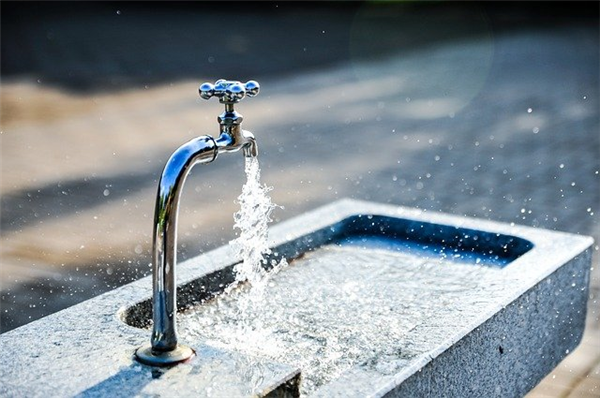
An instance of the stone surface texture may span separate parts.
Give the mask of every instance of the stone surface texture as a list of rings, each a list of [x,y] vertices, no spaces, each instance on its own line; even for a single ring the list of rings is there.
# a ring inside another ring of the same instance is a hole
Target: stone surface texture
[[[449,340],[436,342],[434,349],[409,361],[397,374],[383,377],[354,368],[317,392],[314,396],[453,396],[521,396],[530,389],[579,343],[585,323],[592,239],[575,235],[419,210],[352,200],[342,200],[274,226],[269,237],[273,247],[314,232],[355,214],[374,214],[411,219],[520,237],[534,243],[532,249],[501,270],[514,277],[514,285],[505,287],[511,292],[507,301],[493,303],[476,322],[465,324]],[[194,348],[198,354],[190,362],[163,371],[139,364],[133,360],[133,351],[150,337],[147,331],[126,325],[119,315],[124,309],[149,298],[152,281],[147,277],[75,306],[0,335],[0,395],[8,397],[29,396],[180,396],[233,396],[266,395],[278,386],[299,376],[298,371],[285,364],[261,362],[259,376],[248,358],[238,353],[220,350],[197,341],[184,342]],[[181,285],[237,262],[231,247],[224,246],[178,265],[178,280]]]

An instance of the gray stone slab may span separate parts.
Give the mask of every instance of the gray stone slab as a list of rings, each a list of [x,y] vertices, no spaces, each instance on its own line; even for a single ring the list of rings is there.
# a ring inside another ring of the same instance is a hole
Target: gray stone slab
[[[327,396],[521,396],[529,390],[579,343],[584,328],[591,256],[592,238],[564,233],[360,201],[342,200],[272,227],[270,238],[273,247],[285,248],[284,255],[294,257],[325,242],[340,222],[356,215],[374,215],[442,226],[460,231],[470,230],[522,238],[533,245],[496,272],[504,287],[496,298],[471,307],[475,312],[469,316],[457,316],[454,324],[440,325],[436,333],[422,333],[421,352],[407,359],[390,375],[359,365],[349,368],[334,380],[322,386],[312,395]],[[134,350],[149,339],[149,332],[126,323],[142,325],[148,314],[147,304],[151,293],[151,279],[145,278],[0,336],[0,396],[12,397],[23,396],[240,396],[276,394],[294,394],[293,387],[301,371],[292,364],[252,358],[242,352],[221,349],[200,340],[184,341],[199,353],[191,362],[166,370],[157,370],[137,363],[132,359]],[[238,262],[232,248],[225,246],[178,265],[179,305],[193,304],[192,292],[206,293],[210,287],[196,282],[217,275],[223,280],[223,270]],[[273,391],[283,384],[281,392]]]

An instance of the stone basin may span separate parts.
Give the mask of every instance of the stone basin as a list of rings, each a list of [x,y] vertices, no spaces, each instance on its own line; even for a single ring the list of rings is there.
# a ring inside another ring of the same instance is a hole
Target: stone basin
[[[258,306],[244,285],[226,295],[221,294],[234,278],[233,267],[239,262],[232,248],[225,246],[178,265],[178,303],[181,340],[199,354],[188,362],[163,371],[134,362],[133,350],[149,339],[151,281],[148,277],[0,336],[2,359],[0,396],[130,396],[134,395],[191,396],[317,396],[321,397],[416,396],[522,396],[533,387],[579,344],[584,329],[593,239],[582,236],[352,200],[341,200],[271,228],[272,264],[285,258],[289,265],[272,277]],[[241,306],[255,325],[249,329],[239,325]]]

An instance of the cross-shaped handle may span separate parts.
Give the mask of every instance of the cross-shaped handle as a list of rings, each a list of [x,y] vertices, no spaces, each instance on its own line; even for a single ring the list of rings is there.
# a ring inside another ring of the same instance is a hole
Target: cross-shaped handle
[[[218,98],[221,103],[230,104],[236,103],[242,100],[245,96],[252,97],[258,95],[260,88],[258,82],[251,80],[245,83],[242,83],[238,81],[228,81],[224,79],[218,79],[213,86],[213,84],[207,82],[202,84],[199,88],[199,93],[202,98],[207,100],[214,96]]]

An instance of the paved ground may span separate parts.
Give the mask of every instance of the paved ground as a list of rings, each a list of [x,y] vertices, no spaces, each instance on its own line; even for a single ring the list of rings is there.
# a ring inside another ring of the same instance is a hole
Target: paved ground
[[[285,207],[275,214],[279,221],[344,196],[590,235],[600,241],[599,33],[597,23],[530,24],[518,18],[483,17],[472,9],[434,11],[385,9],[364,4],[341,9],[293,10],[278,19],[276,12],[254,14],[247,34],[216,35],[221,44],[201,54],[202,67],[175,73],[177,67],[158,68],[144,78],[123,72],[136,66],[97,54],[108,53],[102,40],[88,50],[95,63],[83,62],[64,50],[77,44],[76,34],[67,35],[55,18],[36,26],[59,44],[41,47],[32,54],[48,51],[58,61],[42,75],[13,73],[16,64],[7,64],[3,25],[3,80],[2,88],[0,269],[1,331],[10,329],[148,273],[152,211],[157,178],[166,159],[176,146],[199,134],[214,134],[220,106],[196,99],[197,83],[218,78],[220,69],[229,77],[260,78],[263,88],[260,96],[239,105],[246,128],[254,132],[260,144],[263,180],[274,187],[273,200]],[[225,155],[210,165],[196,168],[187,183],[183,199],[180,232],[183,258],[223,244],[235,235],[231,229],[235,200],[243,181],[241,156]],[[596,245],[588,324],[583,344],[531,396],[599,397],[600,335],[598,249]],[[417,34],[425,16],[441,38],[455,26],[471,27],[445,41]],[[112,10],[109,18],[126,17],[135,10]],[[62,72],[70,65],[77,65],[72,82]],[[269,21],[278,20],[279,33],[268,31]],[[170,54],[184,53],[168,46],[170,35],[163,44]],[[104,65],[86,74],[86,66],[96,63]],[[109,77],[112,64],[121,80]],[[188,20],[182,16],[178,26],[184,31]],[[269,34],[255,33],[263,25]],[[268,58],[255,57],[271,49]],[[224,18],[217,9],[210,17]],[[118,51],[133,50],[124,43]],[[239,73],[226,66],[239,65]],[[173,57],[174,64],[187,62]],[[313,50],[317,55],[301,58]],[[246,54],[245,47],[258,53]],[[142,65],[154,65],[151,58]],[[230,62],[239,59],[257,62]]]

